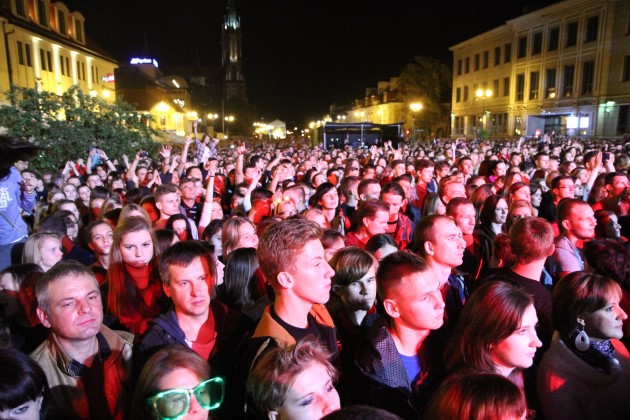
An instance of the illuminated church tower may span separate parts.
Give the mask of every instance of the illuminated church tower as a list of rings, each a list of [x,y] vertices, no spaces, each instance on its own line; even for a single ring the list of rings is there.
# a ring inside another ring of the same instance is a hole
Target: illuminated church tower
[[[224,97],[227,101],[235,97],[246,101],[245,85],[243,72],[242,51],[242,40],[240,18],[236,13],[235,0],[228,0],[227,11],[224,20],[224,24],[222,32],[222,60],[224,83]]]

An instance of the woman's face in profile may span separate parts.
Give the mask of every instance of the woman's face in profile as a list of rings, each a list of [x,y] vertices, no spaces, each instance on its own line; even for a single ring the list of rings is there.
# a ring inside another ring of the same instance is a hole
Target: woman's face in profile
[[[516,368],[524,369],[530,367],[533,363],[533,359],[537,350],[542,344],[537,336],[536,327],[538,320],[534,306],[530,304],[524,312],[522,317],[520,326],[508,337],[491,347],[491,356],[494,363],[500,373],[504,376],[508,376],[510,372]]]
[[[586,333],[591,337],[603,340],[612,339],[621,339],[623,336],[623,323],[628,317],[626,313],[619,307],[620,297],[615,294],[607,299],[608,301],[605,306],[589,314],[584,315],[585,329]]]

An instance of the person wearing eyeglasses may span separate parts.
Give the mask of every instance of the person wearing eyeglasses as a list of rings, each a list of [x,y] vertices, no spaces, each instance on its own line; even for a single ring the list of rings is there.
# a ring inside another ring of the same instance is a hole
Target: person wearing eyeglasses
[[[224,379],[220,377],[211,377],[208,363],[196,353],[182,346],[164,348],[153,355],[143,369],[135,390],[129,418],[136,420],[152,419],[159,420],[185,420],[208,419],[208,412],[219,408],[223,401],[225,393]]]
[[[560,201],[565,198],[574,198],[575,183],[572,177],[568,175],[562,175],[554,178],[551,182],[551,190],[543,195],[542,201],[539,207],[539,216],[546,219],[552,223],[556,220],[556,212]]]
[[[212,291],[217,279],[217,272],[213,256],[201,243],[192,241],[181,241],[169,248],[162,256],[160,262],[160,275],[164,292],[172,300],[173,308],[155,319],[141,337],[137,338],[134,347],[133,372],[132,378],[135,380],[152,355],[163,348],[181,346],[191,349],[227,378],[229,386],[234,386],[238,383],[231,378],[236,374],[234,354],[236,346],[249,332],[251,321],[240,313],[211,298]],[[235,412],[237,406],[242,407],[242,392],[230,387],[230,397],[221,411]]]

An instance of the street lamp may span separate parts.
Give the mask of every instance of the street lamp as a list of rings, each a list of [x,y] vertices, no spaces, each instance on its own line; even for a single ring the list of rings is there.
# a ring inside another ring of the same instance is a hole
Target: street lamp
[[[229,135],[229,123],[232,123],[235,119],[236,118],[232,115],[228,115],[230,116],[225,116],[224,118],[226,129],[225,128],[226,133],[224,134]]]
[[[410,103],[409,107],[412,113],[412,141],[415,142],[416,140],[416,136],[415,119],[416,113],[422,110],[423,108],[423,104],[419,102],[414,102]]]
[[[355,117],[359,118],[359,122],[360,122],[364,121],[365,113],[364,111],[355,111],[354,114]]]
[[[482,126],[482,130],[486,130],[486,125],[490,112],[490,111],[485,110],[484,104],[486,99],[491,98],[494,92],[490,89],[478,89],[475,94],[478,100],[481,100],[482,106],[483,115]]]

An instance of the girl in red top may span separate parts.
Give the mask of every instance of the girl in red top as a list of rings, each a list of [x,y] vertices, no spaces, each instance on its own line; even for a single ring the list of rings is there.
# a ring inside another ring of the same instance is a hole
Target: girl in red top
[[[162,289],[162,285],[159,275],[159,253],[155,233],[143,217],[130,217],[120,221],[114,232],[108,274],[109,289],[107,298],[108,310],[123,325],[136,335],[141,334],[146,330],[150,321],[162,313],[166,302]]]

